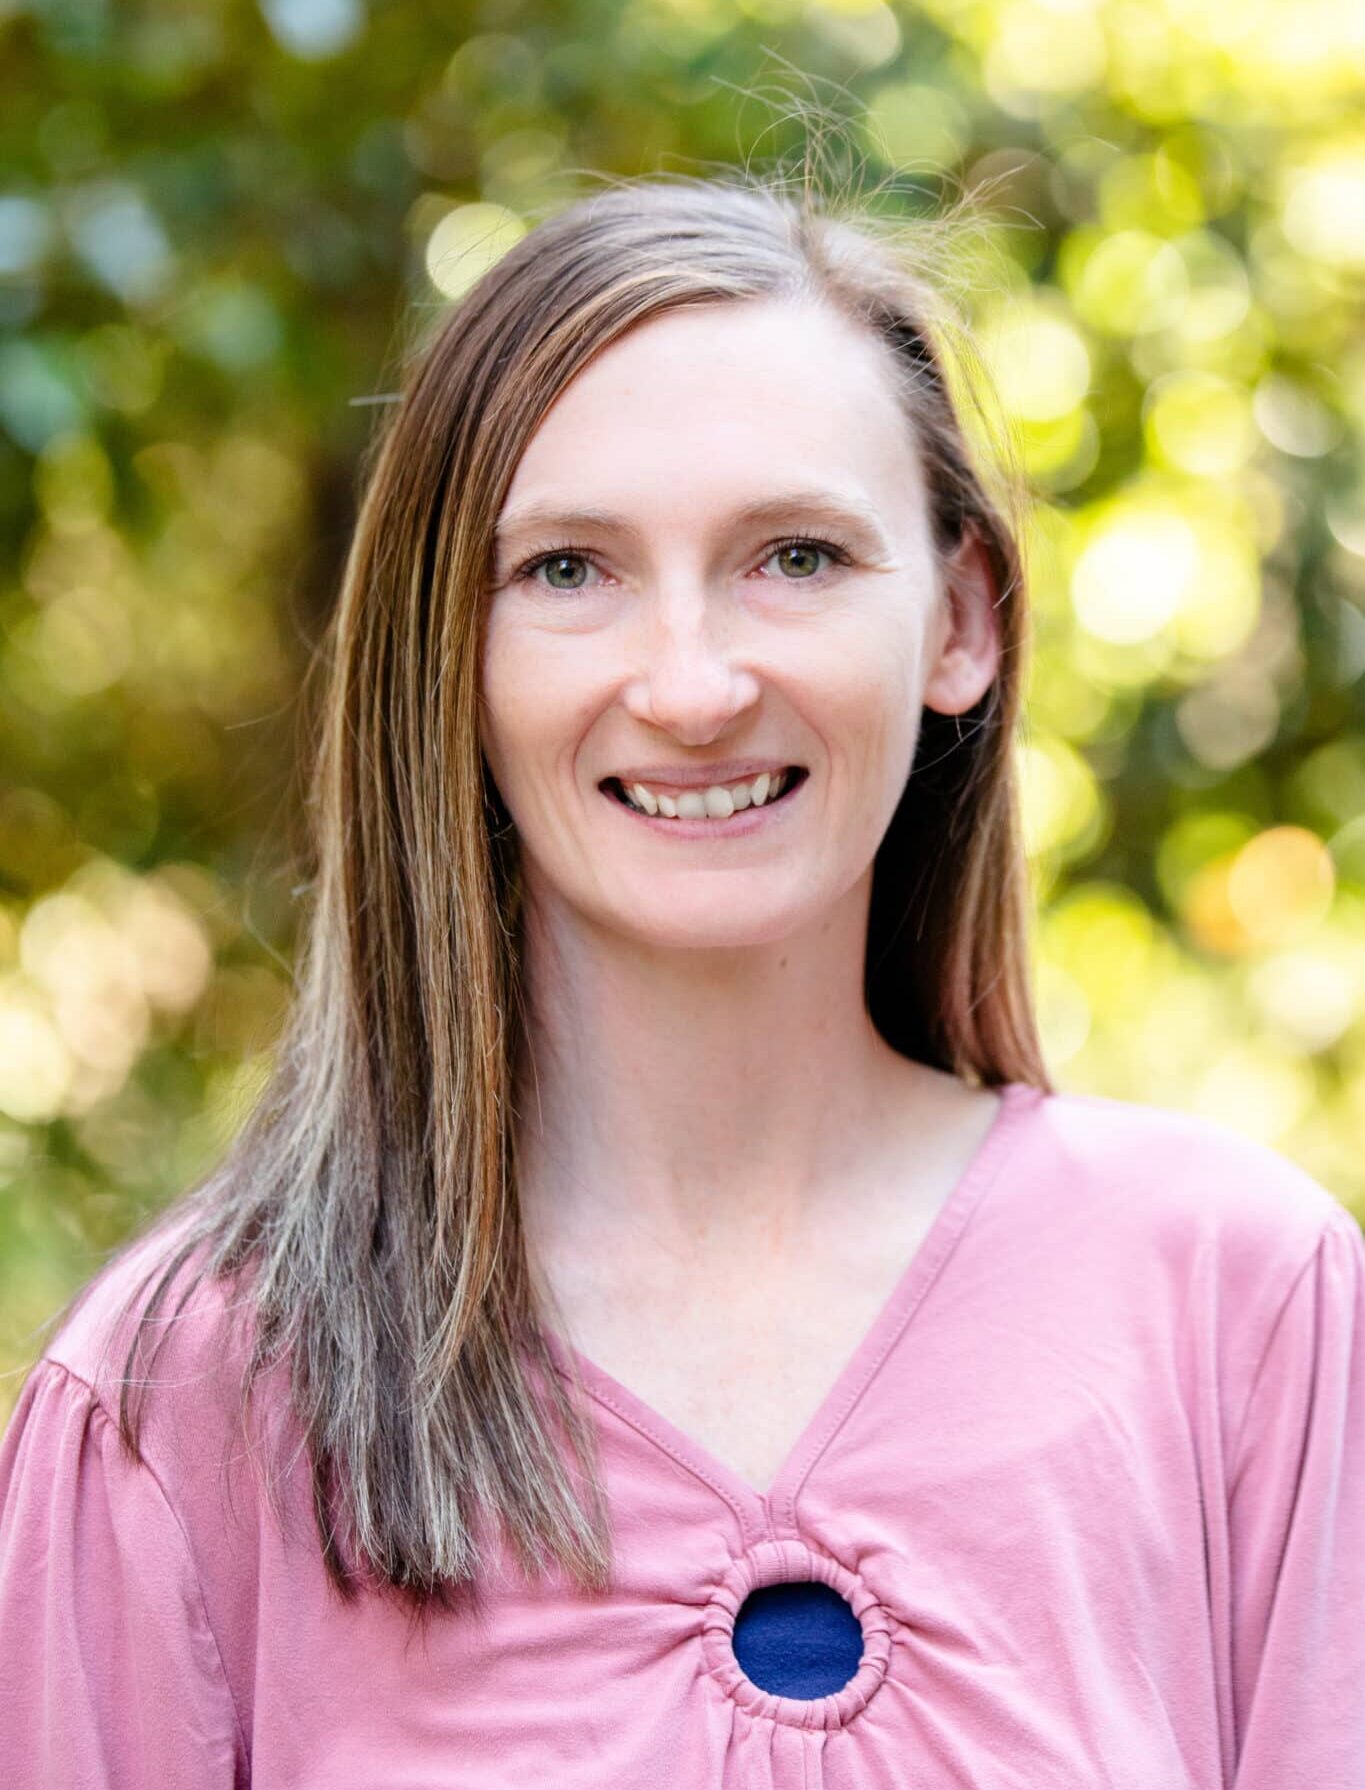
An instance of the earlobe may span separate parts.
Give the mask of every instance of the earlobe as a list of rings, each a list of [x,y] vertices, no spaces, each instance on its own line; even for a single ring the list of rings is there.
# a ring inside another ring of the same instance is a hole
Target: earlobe
[[[942,637],[936,662],[931,668],[923,693],[924,705],[944,714],[959,714],[972,707],[988,689],[997,672],[1000,654],[1000,620],[996,608],[999,595],[988,555],[972,523],[966,523],[961,540],[942,565],[943,599],[939,627]]]

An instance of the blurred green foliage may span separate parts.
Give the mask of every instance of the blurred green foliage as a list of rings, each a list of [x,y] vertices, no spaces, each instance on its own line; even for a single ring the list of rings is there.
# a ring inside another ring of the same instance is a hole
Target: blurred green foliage
[[[1365,478],[1360,447],[1365,406],[1365,14],[1355,0],[565,0],[443,5],[355,0],[0,0],[0,995],[0,1372],[31,1357],[35,1329],[136,1222],[212,1164],[259,1089],[286,1000],[298,912],[288,880],[298,801],[291,761],[300,675],[332,602],[354,512],[358,463],[401,336],[593,170],[630,173],[791,155],[806,132],[786,98],[839,96],[843,129],[882,208],[920,216],[963,189],[980,197],[982,262],[962,270],[965,302],[1000,395],[1003,448],[1020,459],[1038,496],[1026,543],[1037,641],[1021,766],[1038,905],[1038,994],[1050,1064],[1061,1085],[1201,1111],[1283,1150],[1365,1212]]]

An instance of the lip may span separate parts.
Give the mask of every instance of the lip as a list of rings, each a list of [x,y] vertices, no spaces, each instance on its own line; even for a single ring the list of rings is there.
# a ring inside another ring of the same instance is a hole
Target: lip
[[[732,760],[704,766],[678,764],[618,769],[599,782],[599,790],[613,780],[626,784],[638,782],[647,786],[654,784],[670,787],[703,789],[715,785],[726,785],[753,780],[766,770],[774,776],[780,771],[791,768],[802,770],[806,768],[795,761],[775,760]]]
[[[798,800],[810,777],[803,767],[802,772],[778,798],[759,807],[751,806],[728,817],[708,817],[694,819],[668,818],[660,815],[652,816],[629,807],[607,789],[602,790],[604,799],[624,818],[683,840],[715,840],[744,838],[771,824],[778,824]]]

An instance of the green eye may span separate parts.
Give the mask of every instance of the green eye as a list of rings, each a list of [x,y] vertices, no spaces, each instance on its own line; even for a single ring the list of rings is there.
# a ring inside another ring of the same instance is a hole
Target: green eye
[[[808,581],[822,569],[810,561],[822,555],[836,564],[850,564],[850,557],[847,551],[831,542],[805,537],[792,537],[775,545],[769,552],[768,559],[773,559],[785,556],[788,568],[793,566],[792,556],[796,556],[795,576],[788,578],[784,572],[784,580],[790,582]],[[808,566],[809,570],[801,570],[802,561]]]
[[[803,575],[799,562],[803,559],[807,562],[808,570],[815,571],[819,567],[809,563],[819,558],[821,550],[813,544],[797,543],[780,549],[773,557],[781,557],[785,563],[784,570],[796,570],[798,574]]]
[[[536,576],[542,568],[559,572],[566,566],[577,564],[584,568],[583,578],[560,583],[547,579],[541,588],[570,593],[586,588],[586,567],[592,563],[587,549],[570,546],[560,548],[540,555],[522,565],[514,575],[514,581],[536,580]]]
[[[514,575],[514,581],[536,581],[541,570],[545,569],[547,575],[542,588],[563,593],[573,593],[587,588],[586,569],[594,563],[588,549],[569,546],[541,554],[524,564]],[[766,564],[780,556],[786,556],[787,569],[783,573],[782,582],[807,582],[818,576],[822,569],[817,562],[822,555],[836,565],[851,564],[850,552],[833,542],[809,537],[792,537],[771,545],[762,564]],[[559,579],[566,569],[576,565],[582,569],[580,577],[569,576],[562,583]]]
[[[566,565],[571,566],[576,565],[583,567],[585,563],[580,556],[571,554],[557,554],[543,562],[548,575],[563,569]],[[562,585],[556,582],[554,578],[550,578],[551,588],[565,588],[574,589],[581,588],[581,580]]]

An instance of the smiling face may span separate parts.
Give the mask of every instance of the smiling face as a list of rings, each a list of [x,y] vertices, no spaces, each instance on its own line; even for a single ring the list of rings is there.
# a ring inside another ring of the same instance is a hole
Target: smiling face
[[[959,713],[980,697],[994,672],[987,591],[978,586],[977,627],[959,636],[933,545],[924,475],[879,342],[825,307],[756,301],[676,309],[641,324],[597,355],[560,394],[524,451],[503,504],[483,649],[482,742],[490,770],[518,831],[527,903],[565,906],[590,923],[652,943],[689,946],[758,944],[791,935],[869,874],[910,772],[923,704]]]

